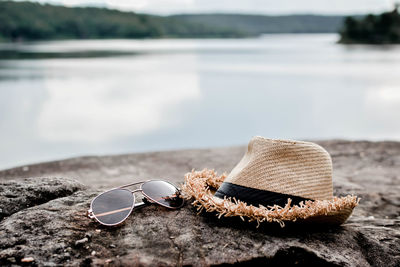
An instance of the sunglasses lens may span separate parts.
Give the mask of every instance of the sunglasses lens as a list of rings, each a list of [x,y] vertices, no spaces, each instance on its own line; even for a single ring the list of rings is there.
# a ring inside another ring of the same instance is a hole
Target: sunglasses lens
[[[143,193],[151,199],[159,204],[172,208],[180,208],[183,204],[183,199],[179,197],[179,191],[176,187],[169,183],[164,181],[150,181],[143,184],[142,187]]]
[[[134,204],[134,197],[132,193],[128,190],[120,189],[114,189],[103,193],[95,198],[92,203],[92,207],[93,215],[102,223],[108,225],[114,225],[119,223],[125,220],[129,215]]]

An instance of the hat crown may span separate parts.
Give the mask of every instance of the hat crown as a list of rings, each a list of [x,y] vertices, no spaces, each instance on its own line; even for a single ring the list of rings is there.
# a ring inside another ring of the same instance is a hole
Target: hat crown
[[[257,136],[249,142],[246,154],[230,173],[224,182],[255,189],[268,191],[315,200],[329,200],[333,198],[332,175],[332,162],[329,153],[319,145],[309,142],[286,140],[281,140],[269,139]]]

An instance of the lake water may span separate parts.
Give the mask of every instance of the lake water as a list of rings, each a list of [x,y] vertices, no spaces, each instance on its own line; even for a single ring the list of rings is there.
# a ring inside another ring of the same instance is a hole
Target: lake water
[[[169,40],[116,40],[60,41],[19,44],[1,44],[0,79],[0,169],[18,165],[82,155],[126,153],[145,151],[222,146],[245,144],[254,135],[276,138],[307,139],[324,139],[335,138],[381,140],[400,140],[400,46],[347,46],[336,44],[338,36],[334,34],[318,35],[268,35],[253,39]]]

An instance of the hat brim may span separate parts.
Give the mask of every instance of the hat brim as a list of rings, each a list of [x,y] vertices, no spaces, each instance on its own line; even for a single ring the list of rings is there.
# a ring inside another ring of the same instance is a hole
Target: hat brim
[[[260,205],[259,207],[249,205],[242,201],[232,198],[226,198],[222,199],[214,196],[213,191],[218,189],[227,175],[225,174],[218,176],[216,172],[212,170],[205,169],[202,171],[193,171],[185,175],[185,182],[182,188],[183,196],[188,199],[193,199],[192,204],[198,208],[199,212],[204,209],[208,212],[215,212],[219,218],[223,216],[227,217],[238,216],[243,220],[256,221],[258,225],[263,222],[278,222],[283,228],[286,222],[298,222],[323,223],[340,225],[345,222],[359,202],[359,198],[353,195],[349,195],[342,197],[334,197],[330,200],[319,200],[300,202],[299,205],[291,205],[291,198],[283,208],[277,205],[264,207]]]

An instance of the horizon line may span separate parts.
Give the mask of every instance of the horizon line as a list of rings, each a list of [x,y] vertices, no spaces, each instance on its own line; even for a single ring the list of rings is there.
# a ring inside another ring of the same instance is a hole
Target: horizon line
[[[263,13],[232,11],[223,11],[219,10],[209,11],[201,11],[197,12],[195,11],[187,12],[183,11],[179,11],[171,13],[153,12],[140,11],[120,8],[104,5],[89,4],[67,5],[60,3],[55,3],[41,2],[26,0],[7,0],[3,2],[10,2],[21,3],[26,2],[36,4],[43,6],[47,5],[51,6],[55,6],[69,8],[93,8],[109,10],[118,11],[118,12],[129,13],[165,17],[175,16],[180,15],[238,15],[259,16],[274,17],[297,16],[312,16],[335,17],[358,16],[364,16],[370,14],[376,15],[380,14],[384,12],[390,12],[390,10],[383,10],[374,12],[356,13],[346,13],[348,12],[340,13],[329,13],[310,11],[299,12],[277,13]]]

